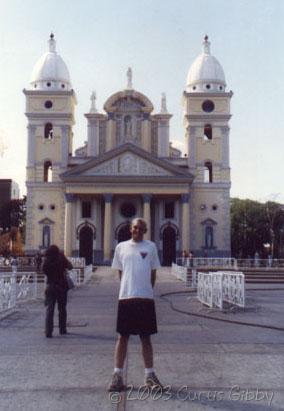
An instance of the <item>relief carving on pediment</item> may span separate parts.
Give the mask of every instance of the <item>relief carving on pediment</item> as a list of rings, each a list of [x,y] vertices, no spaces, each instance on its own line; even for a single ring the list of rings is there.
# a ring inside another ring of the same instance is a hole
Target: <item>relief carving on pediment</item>
[[[126,153],[121,156],[112,160],[97,166],[93,169],[86,171],[85,175],[141,175],[164,176],[171,175],[171,173],[161,167],[151,163],[151,162],[130,153]]]

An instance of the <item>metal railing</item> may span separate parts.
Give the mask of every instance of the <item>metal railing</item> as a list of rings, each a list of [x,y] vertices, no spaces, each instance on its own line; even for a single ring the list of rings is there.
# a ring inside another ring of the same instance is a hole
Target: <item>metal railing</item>
[[[84,284],[90,280],[92,276],[93,272],[92,269],[92,265],[88,265],[84,267]]]
[[[195,258],[181,257],[176,259],[176,263],[178,266],[182,266],[190,268],[202,268],[235,269],[241,269],[245,268],[249,269],[251,268],[255,269],[260,268],[264,268],[268,269],[273,268],[284,268],[284,259],[253,259],[255,258],[247,259],[225,258]]]
[[[222,309],[224,301],[237,306],[244,307],[245,305],[245,283],[244,274],[241,272],[221,272],[198,273],[197,297],[203,304],[207,305],[211,308],[216,307]]]
[[[17,302],[21,301],[25,301],[37,298],[37,274],[29,272],[15,273],[6,273],[0,273],[0,312],[8,310],[16,306]]]

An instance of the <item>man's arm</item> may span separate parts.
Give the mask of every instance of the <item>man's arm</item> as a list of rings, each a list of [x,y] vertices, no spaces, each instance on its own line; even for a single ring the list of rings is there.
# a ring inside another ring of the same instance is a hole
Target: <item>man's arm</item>
[[[121,280],[122,275],[122,271],[120,270],[118,270],[119,280]]]
[[[156,280],[156,270],[152,270],[151,273],[151,283],[153,288],[154,288]]]

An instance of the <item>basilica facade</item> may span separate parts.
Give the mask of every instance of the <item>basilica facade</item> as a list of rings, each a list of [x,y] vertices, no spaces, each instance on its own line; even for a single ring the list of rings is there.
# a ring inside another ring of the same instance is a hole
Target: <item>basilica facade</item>
[[[227,92],[224,72],[219,62],[210,52],[210,44],[207,35],[204,39],[201,53],[190,67],[183,96],[185,143],[185,156],[170,144],[170,120],[172,116],[167,110],[166,95],[162,95],[160,108],[155,111],[150,99],[141,92],[134,89],[132,83],[132,69],[128,69],[126,87],[110,96],[105,103],[102,112],[97,111],[95,93],[92,94],[90,111],[86,115],[88,141],[82,146],[73,151],[73,132],[76,95],[71,85],[68,68],[56,50],[56,43],[52,33],[49,40],[49,50],[39,59],[33,70],[29,87],[24,92],[26,99],[26,114],[28,122],[27,195],[26,253],[32,254],[45,249],[51,244],[57,244],[69,256],[84,256],[87,263],[105,264],[110,262],[116,244],[129,238],[129,223],[135,217],[143,217],[149,226],[145,237],[156,243],[162,263],[167,266],[185,251],[192,251],[195,256],[230,256],[230,186],[229,137],[230,103],[232,92]]]

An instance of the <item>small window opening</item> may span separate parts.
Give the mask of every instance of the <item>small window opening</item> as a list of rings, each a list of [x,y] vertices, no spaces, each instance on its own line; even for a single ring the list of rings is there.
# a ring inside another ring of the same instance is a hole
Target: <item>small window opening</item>
[[[212,126],[210,124],[206,124],[204,127],[204,140],[212,140]]]
[[[52,163],[50,161],[46,161],[44,164],[44,182],[52,182]]]
[[[169,218],[168,219],[174,218],[174,205],[175,205],[174,201],[168,201],[166,202],[165,203],[165,218]]]
[[[212,183],[213,181],[213,172],[212,163],[210,162],[206,162],[204,165],[204,182],[207,183]]]
[[[91,218],[91,202],[89,201],[82,201],[82,218]]]
[[[45,139],[53,139],[53,125],[51,123],[47,123],[46,125],[45,123],[44,135]]]

